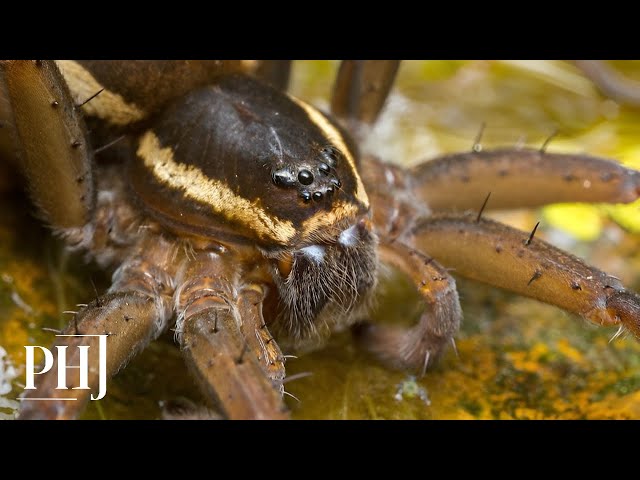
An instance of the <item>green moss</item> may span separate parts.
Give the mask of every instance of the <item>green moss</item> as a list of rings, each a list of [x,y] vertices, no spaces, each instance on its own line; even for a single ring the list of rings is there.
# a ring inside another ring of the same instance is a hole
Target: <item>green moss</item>
[[[466,398],[462,398],[460,401],[460,406],[475,418],[479,418],[483,411],[483,407],[477,400]]]
[[[640,390],[640,374],[636,374],[631,376],[625,377],[613,383],[607,385],[595,393],[590,397],[592,401],[599,401],[604,399],[607,395],[612,393],[619,397],[625,396]]]

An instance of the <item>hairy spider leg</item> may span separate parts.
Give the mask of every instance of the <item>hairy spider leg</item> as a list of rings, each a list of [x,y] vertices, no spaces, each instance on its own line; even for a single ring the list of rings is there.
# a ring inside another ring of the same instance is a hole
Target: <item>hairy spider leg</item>
[[[396,241],[380,246],[380,258],[382,262],[396,267],[410,278],[425,301],[425,309],[416,325],[410,328],[365,323],[357,326],[355,332],[357,337],[365,347],[384,362],[400,369],[412,369],[424,375],[428,366],[438,359],[444,348],[452,344],[453,335],[458,331],[462,316],[455,281],[447,271],[431,257],[425,255],[415,249]]]
[[[178,321],[176,328],[180,344],[192,374],[208,397],[213,399],[228,419],[283,419],[289,416],[282,399],[282,380],[284,376],[284,360],[273,340],[264,345],[257,336],[263,332],[272,340],[265,326],[261,329],[258,325],[264,325],[260,309],[265,293],[259,285],[240,285],[236,271],[237,260],[228,254],[218,254],[211,252],[197,252],[194,258],[187,261],[180,270],[175,298]],[[273,370],[271,362],[279,367]]]

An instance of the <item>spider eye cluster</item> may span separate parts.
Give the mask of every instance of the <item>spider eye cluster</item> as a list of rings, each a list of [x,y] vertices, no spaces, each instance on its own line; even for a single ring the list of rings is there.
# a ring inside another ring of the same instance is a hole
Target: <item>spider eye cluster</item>
[[[273,170],[271,175],[273,183],[278,186],[288,188],[298,187],[301,199],[306,203],[312,200],[319,201],[326,197],[332,196],[341,186],[341,182],[337,176],[336,168],[338,167],[339,160],[342,155],[336,147],[330,145],[322,148],[315,164],[299,166],[294,165],[280,166]]]

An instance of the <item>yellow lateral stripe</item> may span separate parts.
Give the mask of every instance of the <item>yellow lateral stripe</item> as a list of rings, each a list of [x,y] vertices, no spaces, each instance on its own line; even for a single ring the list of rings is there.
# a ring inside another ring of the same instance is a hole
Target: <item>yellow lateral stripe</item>
[[[363,184],[356,167],[355,160],[343,137],[338,129],[319,111],[312,106],[292,96],[288,97],[302,108],[307,114],[311,122],[320,128],[321,130],[333,144],[336,147],[344,154],[356,180],[356,189],[355,196],[365,207],[369,207],[369,200]]]
[[[231,189],[224,184],[205,175],[199,168],[175,162],[171,147],[162,147],[157,137],[151,130],[143,135],[137,153],[143,160],[146,167],[152,171],[157,180],[176,189],[183,191],[185,196],[210,206],[212,210],[228,219],[237,221],[251,228],[260,238],[270,238],[281,243],[286,243],[296,235],[296,231],[291,221],[284,221],[268,214],[259,206],[252,202],[235,194]]]
[[[359,209],[354,203],[339,202],[334,205],[330,211],[317,211],[314,215],[303,222],[302,234],[303,238],[308,238],[311,234],[324,228],[329,227],[346,218],[354,218],[357,214]]]
[[[105,88],[100,94],[82,107],[83,111],[88,115],[97,117],[116,125],[126,125],[141,120],[146,116],[145,112],[133,103],[127,103],[122,96]],[[89,98],[97,92],[104,88],[92,75],[92,74],[75,61],[67,60],[57,60],[56,63],[64,77],[75,99],[80,102]]]

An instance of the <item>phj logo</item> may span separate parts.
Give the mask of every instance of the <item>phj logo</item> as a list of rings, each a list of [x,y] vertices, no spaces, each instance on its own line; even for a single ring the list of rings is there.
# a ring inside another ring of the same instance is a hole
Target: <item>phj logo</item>
[[[108,335],[55,335],[59,337],[98,337],[98,356],[94,351],[90,357],[88,349],[96,347],[89,345],[78,345],[72,348],[78,348],[77,355],[67,351],[70,347],[66,345],[59,345],[55,347],[55,355],[57,355],[57,385],[56,389],[89,390],[89,374],[98,371],[98,396],[90,395],[91,400],[99,400],[105,397],[106,393],[106,340]],[[25,346],[26,352],[26,375],[25,390],[36,390],[35,381],[35,376],[43,374],[51,370],[54,365],[54,352],[42,346]],[[70,388],[67,384],[67,369],[78,369],[78,385]],[[44,355],[44,363],[41,371],[36,371],[35,354],[35,349],[40,349]],[[67,355],[78,358],[79,365],[67,365]],[[54,400],[53,398],[43,398],[25,397],[20,400]],[[99,365],[90,365],[90,359],[97,359]],[[76,400],[75,398],[55,398],[55,400]]]

